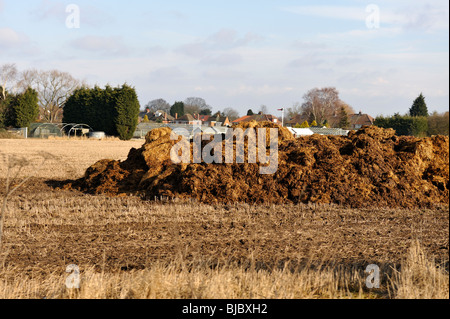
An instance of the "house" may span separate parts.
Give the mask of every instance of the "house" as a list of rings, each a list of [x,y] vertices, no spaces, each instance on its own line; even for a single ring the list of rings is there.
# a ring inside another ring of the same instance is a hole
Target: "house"
[[[149,122],[163,123],[166,124],[171,123],[176,119],[166,112],[161,110],[159,110],[155,112],[151,112],[149,108],[145,108],[147,109],[143,112],[139,112],[139,123],[143,123],[147,116],[147,118]]]
[[[259,122],[263,122],[267,121],[278,124],[281,124],[281,121],[276,117],[272,115],[268,114],[258,114],[256,115],[248,115],[240,118],[233,121],[232,124],[239,124],[239,123],[255,121]]]
[[[218,115],[217,117],[210,117],[209,120],[210,120],[209,124],[211,124],[208,126],[223,126],[227,127],[231,126],[231,122],[230,122],[228,117]]]
[[[374,123],[374,118],[367,114],[363,114],[360,110],[360,112],[356,114],[352,114],[348,116],[351,129],[356,130],[360,129],[364,126],[372,126]]]
[[[175,118],[166,112],[159,110],[155,112],[154,117],[154,118],[150,119],[153,121],[162,123],[167,124],[172,123],[175,119]]]
[[[145,110],[145,111],[139,113],[139,122],[142,122],[144,119],[146,115],[148,120],[149,119],[153,117],[154,115],[150,110],[148,107]]]
[[[196,125],[200,125],[203,123],[199,120],[194,118],[193,115],[189,114],[186,114],[179,118],[176,118],[174,121],[175,124],[181,124]]]
[[[203,124],[207,124],[209,123],[211,119],[209,118],[212,118],[208,115],[201,115],[199,114],[194,116],[197,120],[200,120]]]
[[[252,116],[248,115],[243,117],[242,117],[233,121],[232,120],[232,124],[237,124],[245,122],[248,122],[252,120]]]
[[[286,121],[285,122],[285,126],[288,127],[293,127],[297,125],[297,124],[301,124],[300,125],[306,121],[308,121],[308,117],[303,115],[297,114],[292,118]]]

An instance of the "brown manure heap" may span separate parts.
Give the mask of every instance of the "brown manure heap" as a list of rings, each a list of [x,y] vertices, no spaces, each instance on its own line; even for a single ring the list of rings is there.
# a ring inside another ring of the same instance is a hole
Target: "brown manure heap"
[[[252,122],[236,126],[243,129],[252,128],[279,128],[278,170],[273,175],[260,175],[260,163],[206,164],[174,164],[170,157],[170,151],[177,142],[170,139],[171,128],[155,129],[147,135],[145,144],[139,149],[132,149],[126,161],[103,160],[96,163],[86,171],[84,178],[71,182],[66,185],[93,194],[106,194],[117,196],[128,194],[138,194],[147,199],[165,197],[193,198],[206,203],[306,203],[337,204],[349,207],[431,207],[437,204],[447,204],[449,199],[449,137],[435,136],[429,138],[401,137],[396,135],[394,130],[375,127],[366,127],[358,131],[351,131],[348,136],[324,136],[316,135],[295,139],[288,130],[268,122],[260,123]],[[192,142],[183,139],[180,143],[187,143],[192,150]],[[245,155],[248,150],[246,138]]]

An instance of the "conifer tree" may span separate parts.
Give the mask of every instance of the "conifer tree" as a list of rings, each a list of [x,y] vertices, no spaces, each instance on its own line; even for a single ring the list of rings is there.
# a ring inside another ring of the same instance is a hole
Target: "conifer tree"
[[[350,124],[349,120],[348,115],[344,107],[341,108],[340,117],[339,128],[345,129],[349,128]]]
[[[25,92],[16,96],[13,106],[14,112],[15,121],[14,126],[18,128],[22,128],[29,127],[31,123],[37,119],[39,114],[38,97],[38,92],[31,88],[28,88]]]
[[[175,102],[175,104],[171,107],[170,111],[170,115],[174,117],[178,116],[178,118],[179,118],[185,115],[184,104],[183,102]]]
[[[425,102],[425,99],[422,93],[421,93],[418,98],[415,99],[412,106],[409,111],[410,115],[410,116],[414,117],[423,116],[428,117],[429,115],[427,106]]]

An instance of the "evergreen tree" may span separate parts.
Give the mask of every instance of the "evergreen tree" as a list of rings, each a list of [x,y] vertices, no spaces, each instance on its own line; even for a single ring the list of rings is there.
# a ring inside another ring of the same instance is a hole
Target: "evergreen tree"
[[[120,88],[115,88],[115,99],[114,103],[115,109],[115,113],[117,116],[114,120],[118,135],[121,140],[131,140],[137,128],[140,106],[137,95],[135,89],[128,86],[129,85],[124,85]]]
[[[38,92],[31,88],[28,88],[25,92],[16,96],[13,103],[12,107],[14,111],[14,122],[13,126],[20,128],[29,127],[32,122],[36,120],[39,114],[38,97]]]
[[[178,118],[179,118],[185,115],[184,104],[183,102],[175,102],[175,104],[171,107],[170,111],[170,115],[174,117],[178,116]]]
[[[12,107],[13,103],[13,99],[11,95],[8,94],[4,99],[0,97],[0,128],[2,128],[14,126],[14,121],[15,116],[14,115],[14,111]]]
[[[0,101],[0,125],[6,127],[12,127],[21,128],[28,127],[32,122],[36,120],[39,114],[38,97],[38,93],[33,89],[29,88],[24,92],[19,94],[13,95],[10,94]]]
[[[0,128],[4,128],[6,126],[5,121],[5,116],[7,108],[7,102],[0,93]],[[0,92],[2,92],[2,87],[0,84]]]
[[[412,106],[409,111],[410,115],[410,116],[415,117],[423,116],[428,117],[429,115],[427,106],[425,102],[425,99],[422,93],[421,93],[418,98],[415,99]]]
[[[203,108],[205,109],[201,109],[199,113],[201,115],[207,115],[211,116],[212,114],[212,110],[209,108]]]
[[[350,124],[349,120],[348,115],[344,107],[342,107],[340,113],[340,118],[339,125],[338,123],[339,128],[345,129],[349,128]]]
[[[74,91],[65,104],[63,122],[68,123],[86,124],[98,131],[104,131],[107,135],[116,136],[123,140],[128,140],[132,138],[138,124],[138,119],[140,107],[135,89],[123,84],[124,86],[112,89],[109,85],[104,89],[97,87],[92,89],[82,88]]]
[[[247,113],[247,116],[251,116],[255,114],[254,113],[250,108]]]

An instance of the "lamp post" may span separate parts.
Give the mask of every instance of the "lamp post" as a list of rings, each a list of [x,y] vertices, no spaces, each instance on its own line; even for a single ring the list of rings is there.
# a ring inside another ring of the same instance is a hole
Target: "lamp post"
[[[284,113],[285,109],[283,108],[277,110],[282,112],[282,127],[284,127]]]

